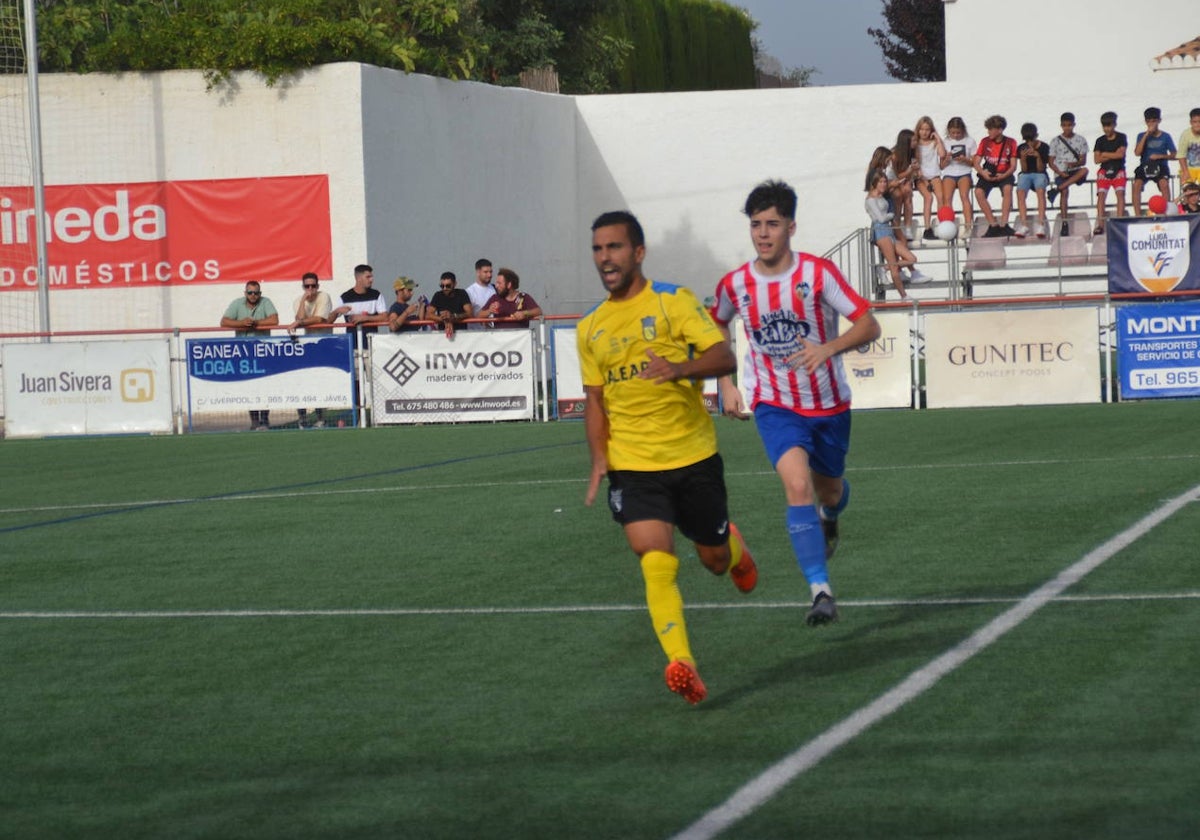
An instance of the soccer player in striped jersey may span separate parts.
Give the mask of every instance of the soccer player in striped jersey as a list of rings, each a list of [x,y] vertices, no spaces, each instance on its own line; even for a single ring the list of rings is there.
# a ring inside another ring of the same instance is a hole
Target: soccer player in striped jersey
[[[645,253],[644,235],[638,219],[626,211],[601,214],[593,224],[593,259],[609,297],[582,318],[577,329],[577,345],[585,394],[585,426],[592,466],[585,504],[592,505],[604,476],[609,479],[608,506],[641,564],[648,606],[655,633],[669,661],[664,675],[668,687],[694,705],[706,696],[689,643],[677,579],[679,563],[674,546],[674,528],[694,543],[701,562],[717,576],[728,570],[736,588],[749,593],[757,583],[757,568],[736,527],[728,519],[726,490],[713,422],[702,401],[702,380],[731,372],[737,366],[729,343],[695,295],[686,288],[647,280],[641,268]]]
[[[792,250],[797,199],[795,191],[783,181],[767,181],[754,188],[744,205],[757,258],[724,276],[718,284],[713,315],[726,336],[734,314],[741,315],[748,341],[744,384],[750,396],[750,408],[769,458],[783,485],[787,504],[786,525],[798,564],[810,586],[812,605],[806,615],[806,624],[819,625],[838,620],[836,602],[829,580],[827,562],[838,545],[838,518],[850,500],[850,487],[843,477],[850,436],[850,391],[839,354],[877,338],[881,330],[866,301],[849,284],[831,261]],[[719,384],[725,414],[747,420],[743,397],[728,375]],[[851,328],[839,336],[838,314],[851,321]]]

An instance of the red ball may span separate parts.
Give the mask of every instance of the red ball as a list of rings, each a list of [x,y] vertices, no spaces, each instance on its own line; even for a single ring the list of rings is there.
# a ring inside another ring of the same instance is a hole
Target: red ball
[[[937,212],[938,221],[955,221],[955,212],[952,207],[946,207],[941,207]]]
[[[1153,195],[1148,201],[1148,207],[1152,213],[1160,215],[1166,213],[1166,199],[1161,195]]]

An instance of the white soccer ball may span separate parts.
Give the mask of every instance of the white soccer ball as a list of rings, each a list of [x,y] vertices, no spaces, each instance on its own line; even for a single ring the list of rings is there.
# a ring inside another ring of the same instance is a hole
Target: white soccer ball
[[[934,229],[934,233],[937,238],[943,241],[951,241],[955,239],[958,233],[959,226],[957,220],[946,220],[939,221]]]

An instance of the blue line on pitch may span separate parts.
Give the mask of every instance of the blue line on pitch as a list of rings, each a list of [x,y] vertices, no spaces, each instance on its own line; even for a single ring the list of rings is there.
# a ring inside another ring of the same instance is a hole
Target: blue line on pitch
[[[395,468],[335,478],[326,478],[251,490],[239,490],[187,499],[158,501],[92,512],[39,522],[0,528],[0,534],[15,532],[82,521],[95,518],[148,510],[163,507],[193,504],[261,493],[280,492],[379,477],[460,464],[492,458],[523,454],[551,449],[582,445],[578,440],[569,443],[551,444],[497,453],[467,456],[423,464]]]

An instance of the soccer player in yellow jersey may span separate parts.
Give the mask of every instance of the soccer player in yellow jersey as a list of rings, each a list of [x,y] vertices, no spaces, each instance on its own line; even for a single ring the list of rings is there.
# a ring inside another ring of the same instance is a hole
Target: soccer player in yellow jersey
[[[654,631],[669,661],[664,675],[668,687],[694,705],[707,696],[689,645],[677,577],[679,563],[674,548],[674,528],[694,543],[702,563],[717,576],[728,570],[737,589],[749,593],[757,582],[757,569],[736,527],[728,520],[726,491],[713,422],[702,402],[702,380],[732,372],[737,364],[727,341],[694,294],[682,287],[648,281],[641,269],[645,254],[644,233],[637,219],[626,211],[601,214],[593,224],[593,260],[609,296],[578,324],[577,339],[585,396],[585,428],[593,466],[585,503],[591,505],[606,474],[609,480],[609,507],[640,562]]]

